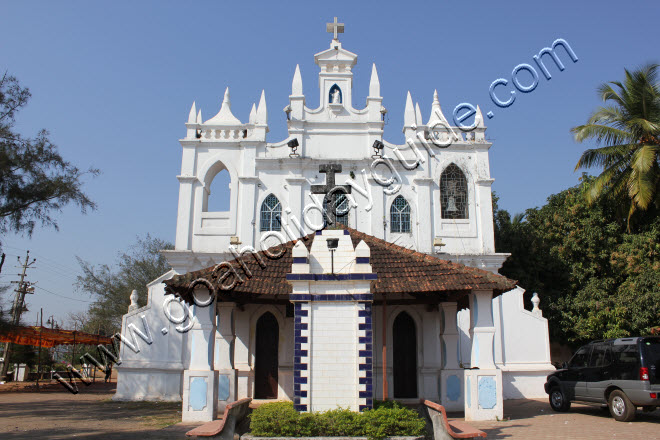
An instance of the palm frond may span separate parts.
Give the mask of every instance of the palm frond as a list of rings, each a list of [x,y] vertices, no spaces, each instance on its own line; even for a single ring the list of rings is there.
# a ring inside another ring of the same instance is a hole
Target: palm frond
[[[631,144],[624,144],[622,145],[615,145],[593,149],[586,150],[581,156],[574,170],[575,171],[581,168],[589,168],[595,166],[611,167],[615,161],[619,161],[620,159],[632,154],[637,145]]]
[[[627,143],[631,141],[633,137],[631,133],[627,131],[601,124],[585,124],[572,128],[570,131],[574,133],[574,137],[577,142],[582,142],[587,139],[594,139],[598,143],[611,143],[618,144]]]

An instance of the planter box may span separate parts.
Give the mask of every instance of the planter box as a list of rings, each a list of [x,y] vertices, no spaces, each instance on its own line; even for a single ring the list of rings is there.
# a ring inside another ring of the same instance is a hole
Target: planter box
[[[240,440],[368,440],[368,437],[255,437],[249,434],[245,434],[240,437]],[[423,440],[425,436],[396,436],[394,437],[387,437],[383,440]]]

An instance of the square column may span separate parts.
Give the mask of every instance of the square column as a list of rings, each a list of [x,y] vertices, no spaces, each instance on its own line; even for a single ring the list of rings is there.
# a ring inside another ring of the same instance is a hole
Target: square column
[[[493,342],[495,331],[492,312],[492,291],[474,291],[470,297],[471,325],[470,331],[472,335],[471,369],[464,372],[465,395],[465,420],[470,421],[503,419],[502,375],[502,371],[495,366],[493,352]]]
[[[420,397],[436,402],[439,400],[439,383],[442,363],[441,354],[441,342],[440,337],[441,329],[440,314],[437,307],[427,307],[422,316],[422,331],[423,361],[421,371],[421,393]]]
[[[236,370],[233,364],[233,355],[234,331],[233,312],[235,307],[234,303],[219,302],[217,305],[217,324],[215,336],[215,364],[214,366],[218,373],[218,411],[224,411],[225,406],[229,403],[236,401],[237,377]]]
[[[196,289],[194,294],[199,304],[195,304],[193,310],[195,322],[190,331],[191,348],[190,353],[190,364],[188,369],[184,371],[182,417],[182,422],[197,421],[203,422],[215,420],[217,408],[218,384],[218,372],[214,370],[214,356],[216,325],[216,305],[208,289]],[[206,307],[198,305],[209,303]]]
[[[464,411],[464,371],[459,365],[459,337],[457,323],[457,302],[440,303],[443,324],[442,339],[441,343],[442,349],[442,366],[440,386],[440,401],[447,411]]]
[[[370,292],[370,283],[378,277],[371,270],[369,247],[363,241],[354,249],[348,232],[341,229],[318,231],[310,253],[301,240],[292,249],[292,271],[286,278],[293,286],[289,298],[294,304],[294,407],[299,411],[319,411],[335,409],[339,406],[357,411],[373,407],[373,345],[372,306],[373,296]]]

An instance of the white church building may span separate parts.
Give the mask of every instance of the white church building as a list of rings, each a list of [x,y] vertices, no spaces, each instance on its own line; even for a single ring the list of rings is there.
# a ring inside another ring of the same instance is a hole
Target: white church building
[[[523,289],[496,272],[509,255],[495,252],[488,143],[482,111],[475,109],[473,126],[466,130],[452,126],[442,113],[437,92],[426,118],[408,93],[403,120],[404,145],[396,145],[383,139],[385,113],[376,66],[372,67],[368,88],[366,103],[352,102],[353,76],[357,55],[343,48],[337,36],[344,26],[336,21],[327,27],[334,35],[329,48],[313,56],[319,71],[318,107],[309,108],[298,65],[295,69],[286,111],[289,137],[276,143],[267,142],[268,114],[264,92],[245,123],[233,115],[228,89],[218,114],[205,121],[193,103],[183,140],[175,250],[163,251],[173,269],[148,285],[148,305],[138,308],[135,299],[124,318],[116,400],[182,400],[183,420],[210,421],[226,403],[242,398],[291,400],[300,411],[316,411],[340,407],[362,410],[372,407],[374,399],[390,398],[410,403],[429,398],[452,410],[464,411],[468,420],[502,417],[502,399],[544,396],[544,379],[551,370],[547,320],[543,318],[535,295],[533,311],[523,308]],[[229,211],[209,210],[210,185],[221,171],[229,176]]]

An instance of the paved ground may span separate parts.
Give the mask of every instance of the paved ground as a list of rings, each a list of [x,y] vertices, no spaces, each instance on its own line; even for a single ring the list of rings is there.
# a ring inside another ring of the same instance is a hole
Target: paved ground
[[[77,396],[61,390],[61,385],[56,384],[38,393],[27,387],[21,392],[0,392],[0,439],[6,440],[23,439],[51,439],[55,440],[75,438],[86,439],[184,439],[187,431],[197,425],[185,425],[178,422],[181,416],[180,403],[116,402],[111,400],[114,384],[96,384],[81,389]],[[551,410],[546,399],[505,401],[505,420],[500,422],[476,422],[470,423],[488,433],[487,439],[522,439],[546,440],[553,439],[592,440],[615,439],[637,440],[660,439],[660,409],[650,414],[638,411],[636,421],[629,423],[616,422],[610,417],[608,412],[596,407],[574,404],[569,413],[556,413]]]
[[[495,439],[574,440],[603,440],[610,439],[641,440],[660,439],[660,409],[648,414],[638,410],[636,420],[628,423],[617,422],[612,418],[607,410],[597,407],[573,403],[570,411],[566,413],[559,413],[552,411],[546,398],[534,400],[512,400],[504,402],[504,411],[505,421],[499,422],[470,422],[470,424],[486,432],[488,440]]]

